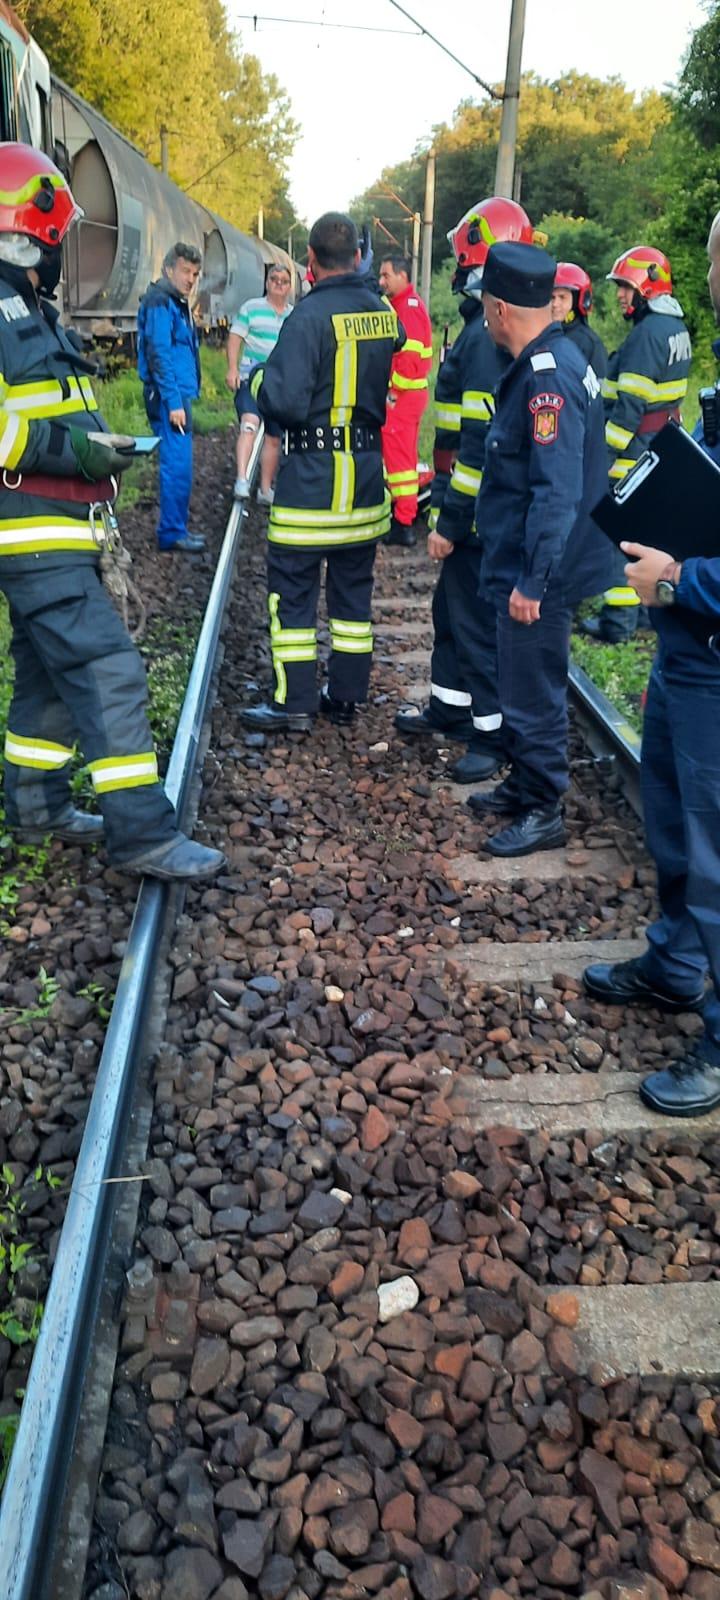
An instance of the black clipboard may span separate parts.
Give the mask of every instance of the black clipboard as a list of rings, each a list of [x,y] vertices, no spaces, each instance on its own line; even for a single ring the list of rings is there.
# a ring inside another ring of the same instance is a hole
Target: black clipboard
[[[676,422],[670,421],[653,437],[650,445],[624,479],[600,500],[591,513],[595,523],[616,545],[628,541],[667,551],[678,561],[694,557],[720,557],[720,469],[689,434]]]

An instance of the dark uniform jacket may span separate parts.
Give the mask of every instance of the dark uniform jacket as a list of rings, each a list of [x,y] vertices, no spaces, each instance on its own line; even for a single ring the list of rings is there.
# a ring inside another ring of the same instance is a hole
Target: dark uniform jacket
[[[482,583],[503,605],[515,586],[527,598],[541,600],[549,589],[564,604],[599,592],[608,580],[612,546],[590,521],[590,511],[606,490],[607,482],[600,383],[573,343],[564,336],[561,324],[554,322],[524,349],[502,376],[496,395],[496,411],[486,439],[486,462],[476,515],[483,531]]]
[[[261,413],[288,430],[286,452],[281,458],[268,532],[269,541],[298,549],[336,548],[374,540],[390,529],[390,503],[384,483],[380,429],[385,420],[387,391],[393,353],[405,342],[396,314],[363,277],[352,271],[320,280],[294,310],[282,327],[277,343],[264,366],[251,375],[251,388]],[[322,448],[305,448],[318,442]]]
[[[603,343],[596,331],[590,326],[585,318],[574,314],[572,319],[565,320],[562,325],[564,334],[572,340],[586,360],[593,368],[598,378],[602,380],[607,374],[608,357]]]
[[[106,428],[97,408],[89,376],[95,366],[83,359],[69,334],[58,325],[58,307],[38,297],[25,272],[0,262],[0,566],[0,585],[3,572],[18,573],[96,560],[99,552],[90,521],[89,502],[108,497],[109,483],[94,490],[80,472],[69,438],[69,423],[87,431],[102,431]]]
[[[439,511],[434,521],[438,533],[453,543],[463,543],[475,537],[475,508],[485,460],[485,440],[494,410],[494,395],[499,381],[510,360],[494,343],[487,330],[481,303],[469,297],[459,307],[465,326],[439,370],[435,394],[436,431],[434,449],[435,476],[431,494],[431,505]]]
[[[685,398],[692,352],[690,339],[678,302],[669,294],[649,302],[636,317],[630,332],[618,351],[609,358],[607,375],[603,383],[603,395],[606,405],[606,438],[609,454],[609,474],[612,481],[623,478],[646,448],[650,437],[662,427],[671,415],[677,415],[679,404]]]

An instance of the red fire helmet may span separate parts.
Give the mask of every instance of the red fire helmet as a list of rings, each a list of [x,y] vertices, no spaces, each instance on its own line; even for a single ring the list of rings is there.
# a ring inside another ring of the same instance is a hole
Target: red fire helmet
[[[577,295],[577,304],[576,308],[579,315],[587,317],[591,311],[593,299],[592,282],[587,272],[576,263],[568,262],[559,262],[555,279],[555,287],[570,290]]]
[[[474,205],[447,236],[459,266],[465,268],[484,266],[490,247],[498,241],[514,241],[530,244],[534,243],[534,230],[527,213],[518,203],[500,196],[491,196]]]
[[[611,271],[607,276],[608,280],[630,285],[646,300],[664,294],[672,294],[672,278],[669,260],[662,252],[652,247],[638,245],[631,248],[617,258]]]
[[[84,214],[76,203],[66,179],[54,164],[44,153],[24,144],[6,142],[0,144],[0,232],[26,235],[46,247],[58,246],[74,221]]]

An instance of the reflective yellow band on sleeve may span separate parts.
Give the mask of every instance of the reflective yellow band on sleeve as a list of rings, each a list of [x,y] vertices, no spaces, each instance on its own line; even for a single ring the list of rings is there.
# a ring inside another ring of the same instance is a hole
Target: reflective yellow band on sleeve
[[[462,417],[469,420],[490,421],[495,412],[495,404],[493,395],[489,392],[468,390],[463,393],[462,404]]]
[[[252,397],[256,400],[264,380],[264,368],[260,367],[252,376],[249,386]]]
[[[407,378],[399,373],[395,372],[391,374],[390,382],[390,386],[402,391],[413,390],[427,389],[429,380],[425,377],[416,379]]]
[[[66,380],[67,395],[59,382],[50,378],[27,384],[6,384],[3,403],[6,410],[31,418],[48,419],[88,410],[93,411],[98,409],[89,378],[85,377],[78,379],[73,376]]]
[[[469,496],[476,496],[481,484],[483,475],[481,470],[465,466],[460,462],[455,463],[449,487]]]
[[[616,424],[611,422],[606,422],[605,433],[606,442],[611,449],[620,450],[624,450],[629,444],[634,436],[632,431],[623,428]]]
[[[110,757],[94,761],[88,764],[88,769],[91,775],[95,792],[100,794],[158,783],[157,757],[153,751],[136,754]]]
[[[612,464],[609,471],[609,478],[615,480],[623,479],[633,467],[637,464],[636,459],[630,458],[622,458],[618,457]]]
[[[8,729],[5,736],[4,753],[6,761],[11,765],[49,771],[61,768],[70,761],[74,753],[72,748],[36,737],[27,737],[16,734]]]
[[[605,605],[620,607],[640,605],[641,601],[635,590],[631,587],[617,586],[605,591],[603,595],[603,600]]]
[[[26,419],[17,414],[7,413],[0,414],[0,467],[13,470],[21,460],[27,446],[29,434],[29,424]]]
[[[655,382],[645,375],[629,372],[620,372],[617,383],[617,392],[630,394],[634,397],[644,399],[650,404],[669,403],[683,399],[687,392],[687,378],[663,382]]]
[[[617,381],[604,377],[601,383],[601,393],[603,399],[613,399],[617,397],[618,389]]]
[[[459,432],[461,428],[462,410],[460,404],[436,403],[435,413],[436,428],[444,431]]]

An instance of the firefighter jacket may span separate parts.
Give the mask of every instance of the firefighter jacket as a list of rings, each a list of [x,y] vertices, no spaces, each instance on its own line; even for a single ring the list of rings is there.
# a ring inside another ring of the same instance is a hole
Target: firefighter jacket
[[[391,299],[391,304],[405,331],[406,341],[402,348],[393,357],[390,379],[390,394],[397,397],[409,392],[421,394],[424,400],[427,395],[428,383],[432,362],[432,328],[427,308],[412,284],[408,284],[406,289]]]
[[[262,416],[276,421],[287,431],[268,526],[268,542],[300,549],[328,549],[372,541],[389,530],[390,504],[384,482],[380,429],[385,420],[387,391],[392,358],[405,339],[394,310],[362,278],[352,271],[321,279],[288,318],[265,365],[251,374],[250,387]]]
[[[503,607],[514,587],[529,599],[542,600],[549,588],[562,605],[602,591],[611,571],[612,545],[591,522],[591,511],[606,490],[607,483],[600,381],[557,321],[549,325],[509,364],[498,385],[494,415],[485,440],[485,468],[476,513],[483,536],[482,584]]]
[[[574,342],[587,362],[592,366],[598,379],[603,380],[606,376],[608,361],[607,353],[603,343],[599,336],[583,317],[573,314],[571,318],[566,319],[562,324],[564,334]]]
[[[647,302],[636,315],[631,331],[619,349],[609,359],[607,375],[603,383],[603,396],[606,406],[606,439],[609,455],[609,474],[612,481],[623,478],[646,448],[649,440],[671,417],[679,417],[679,406],[686,394],[692,352],[690,339],[678,302],[669,294]]]
[[[183,408],[185,402],[199,397],[201,385],[198,336],[188,302],[166,276],[150,285],[138,308],[138,372],[143,385],[155,389],[167,411]]]
[[[434,451],[435,477],[431,504],[438,512],[435,523],[438,533],[454,543],[466,542],[473,534],[476,501],[482,479],[485,456],[485,441],[494,409],[494,391],[510,359],[494,344],[485,324],[481,303],[468,297],[460,307],[465,326],[440,369],[436,387],[436,431]]]
[[[71,335],[58,324],[59,308],[38,296],[25,271],[0,262],[0,572],[19,573],[95,560],[100,553],[93,529],[91,503],[114,497],[113,483],[91,484],[82,475],[70,443],[69,424],[88,431],[108,431],[95,402],[89,374],[96,368],[82,357]]]

